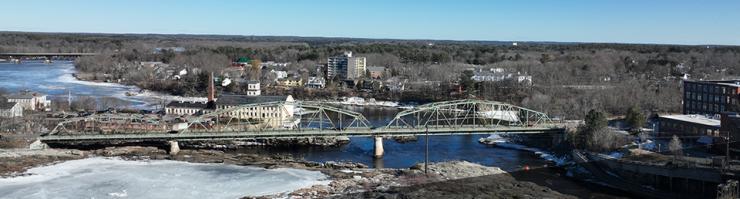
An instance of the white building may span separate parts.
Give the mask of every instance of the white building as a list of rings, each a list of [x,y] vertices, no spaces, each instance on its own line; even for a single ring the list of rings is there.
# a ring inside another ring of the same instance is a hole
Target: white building
[[[23,109],[19,104],[20,103],[12,102],[0,102],[0,118],[22,117]]]
[[[532,83],[532,76],[528,75],[518,75],[517,77],[516,75],[517,82],[521,84],[531,85]]]
[[[290,64],[289,63],[285,62],[279,62],[269,61],[265,61],[267,62],[262,62],[262,67],[286,67]]]
[[[512,76],[511,74],[488,73],[486,72],[475,72],[471,79],[478,82],[491,82],[502,81],[513,77]]]
[[[236,118],[249,120],[255,122],[255,125],[265,125],[265,127],[271,127],[275,128],[288,126],[295,120],[294,115],[294,105],[288,104],[271,106],[257,106],[245,108],[241,108],[237,110],[227,111],[224,116],[228,116]],[[272,102],[294,102],[293,96],[257,96],[235,95],[221,95],[215,101],[215,109],[217,110],[233,108],[238,106]],[[213,108],[209,109],[207,102],[193,102],[175,101],[169,103],[165,109],[167,115],[192,115],[198,113],[206,114],[215,110]]]
[[[276,75],[276,80],[279,79],[287,78],[288,77],[288,73],[285,71],[271,70],[270,72]]]
[[[261,94],[260,82],[255,80],[249,80],[251,81],[247,81],[248,90],[247,91],[247,96],[260,96]]]
[[[351,57],[348,59],[347,66],[347,79],[357,79],[361,78],[365,76],[367,70],[366,65],[366,58],[364,57]]]
[[[222,80],[221,85],[222,86],[224,87],[230,85],[232,81],[231,80],[230,78],[224,78],[224,80]]]
[[[284,104],[283,105],[269,106],[257,106],[249,108],[241,108],[237,110],[228,112],[227,115],[233,117],[241,119],[254,120],[258,121],[262,125],[275,128],[280,127],[287,126],[296,118],[293,118],[294,114],[294,105]],[[227,109],[243,105],[273,102],[295,102],[291,95],[285,96],[255,96],[233,95],[221,95],[216,102],[217,109]]]
[[[471,79],[478,82],[495,82],[507,80],[513,80],[521,84],[528,85],[532,85],[532,76],[528,75],[522,75],[518,72],[515,74],[511,73],[507,73],[501,68],[493,68],[488,71],[483,71],[482,69],[475,71]]]
[[[206,106],[207,108],[207,102],[205,101],[200,102],[192,101],[174,101],[167,104],[165,109],[165,113],[168,115],[191,115],[204,111],[203,113],[207,112]]]
[[[307,83],[306,81],[305,87],[312,88],[324,88],[325,86],[325,79],[322,77],[309,77]]]
[[[19,104],[24,110],[33,110],[46,111],[50,107],[51,101],[47,100],[47,96],[39,93],[21,92],[23,93],[7,96],[8,102],[15,102]]]

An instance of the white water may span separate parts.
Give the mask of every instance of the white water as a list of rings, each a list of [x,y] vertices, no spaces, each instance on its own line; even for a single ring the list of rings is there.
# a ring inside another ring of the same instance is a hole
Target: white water
[[[259,196],[285,193],[319,184],[328,185],[327,176],[317,171],[312,171],[282,168],[278,169],[266,169],[255,167],[218,164],[202,164],[163,160],[141,161],[130,161],[113,158],[87,158],[89,159],[73,160],[54,165],[32,168],[26,172],[31,175],[9,178],[0,178],[0,198],[33,198],[68,198],[72,199],[85,198],[170,198],[183,199],[192,198],[196,199],[205,198],[238,198],[246,196]]]

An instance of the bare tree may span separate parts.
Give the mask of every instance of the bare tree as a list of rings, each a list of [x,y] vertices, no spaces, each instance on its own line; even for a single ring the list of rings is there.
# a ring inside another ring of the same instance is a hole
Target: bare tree
[[[736,180],[727,180],[725,183],[718,185],[717,196],[718,199],[735,199],[739,197],[740,197],[740,190],[738,186],[738,181]]]
[[[251,68],[250,72],[252,73],[250,75],[252,80],[259,80],[261,76],[262,72],[261,73],[262,63],[260,60],[257,60],[255,59],[250,61]]]
[[[588,145],[590,150],[595,151],[604,152],[611,151],[617,149],[625,144],[628,140],[626,136],[618,133],[614,132],[608,128],[602,128],[591,132],[593,133],[589,136]]]
[[[683,155],[682,150],[683,147],[682,146],[681,140],[675,135],[674,134],[669,144],[669,149],[674,155],[674,157],[678,157]]]
[[[80,96],[75,100],[71,103],[71,107],[69,107],[73,110],[96,110],[97,108],[97,103],[95,99],[95,98],[87,96]]]

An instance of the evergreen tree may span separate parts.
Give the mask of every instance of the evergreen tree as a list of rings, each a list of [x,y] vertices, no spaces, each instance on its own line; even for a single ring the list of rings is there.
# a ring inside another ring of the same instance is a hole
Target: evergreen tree
[[[644,126],[646,122],[646,118],[644,114],[642,112],[639,107],[635,106],[632,106],[628,111],[625,117],[625,121],[627,124],[631,132],[638,133],[640,132],[642,127]]]

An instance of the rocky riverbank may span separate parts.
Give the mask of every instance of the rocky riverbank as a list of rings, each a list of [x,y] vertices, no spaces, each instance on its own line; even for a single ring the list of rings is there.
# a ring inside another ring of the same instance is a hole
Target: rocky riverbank
[[[184,148],[203,149],[217,149],[221,150],[228,149],[230,150],[256,146],[269,146],[273,147],[296,146],[313,146],[332,147],[336,147],[350,143],[349,137],[345,136],[335,136],[337,137],[293,138],[276,138],[256,139],[233,141],[181,141],[180,146]]]
[[[420,198],[461,197],[510,198],[514,197],[529,198],[573,198],[570,196],[561,194],[548,188],[539,186],[533,183],[517,181],[507,173],[498,168],[483,166],[468,162],[447,162],[431,164],[426,175],[422,164],[406,169],[369,169],[363,164],[330,162],[319,163],[295,159],[286,154],[261,155],[253,154],[236,154],[213,150],[182,150],[178,155],[170,156],[165,150],[154,147],[111,147],[102,149],[85,151],[75,150],[58,150],[54,149],[33,151],[21,150],[0,153],[0,173],[5,177],[19,175],[28,168],[50,164],[62,161],[96,156],[119,157],[130,160],[158,160],[163,159],[201,163],[221,163],[225,164],[257,166],[270,169],[277,168],[293,168],[320,171],[329,176],[332,181],[329,185],[318,185],[279,195],[262,196],[261,198],[290,197],[305,198],[354,198],[363,197]]]
[[[17,149],[0,149],[0,177],[12,177],[22,175],[28,169],[34,167],[58,163],[64,161],[85,158],[85,152],[78,150],[57,149],[39,150]]]

